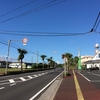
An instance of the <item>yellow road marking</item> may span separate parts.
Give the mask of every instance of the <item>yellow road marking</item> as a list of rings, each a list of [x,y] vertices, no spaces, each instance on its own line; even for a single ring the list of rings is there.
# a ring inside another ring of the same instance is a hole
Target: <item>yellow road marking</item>
[[[74,80],[76,89],[77,95],[78,100],[84,100],[84,98],[80,87],[76,76],[74,71],[73,69]]]

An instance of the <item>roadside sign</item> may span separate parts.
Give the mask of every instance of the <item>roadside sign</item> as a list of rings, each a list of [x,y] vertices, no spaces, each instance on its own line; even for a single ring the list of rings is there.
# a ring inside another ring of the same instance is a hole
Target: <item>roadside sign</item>
[[[28,39],[26,38],[24,38],[22,39],[23,45],[27,45],[26,44],[28,41]]]

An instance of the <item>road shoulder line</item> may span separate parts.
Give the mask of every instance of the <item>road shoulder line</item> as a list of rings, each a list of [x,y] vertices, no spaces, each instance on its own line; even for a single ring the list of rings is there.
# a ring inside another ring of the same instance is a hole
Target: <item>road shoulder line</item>
[[[90,82],[90,80],[82,74],[79,72],[78,73],[88,81]]]

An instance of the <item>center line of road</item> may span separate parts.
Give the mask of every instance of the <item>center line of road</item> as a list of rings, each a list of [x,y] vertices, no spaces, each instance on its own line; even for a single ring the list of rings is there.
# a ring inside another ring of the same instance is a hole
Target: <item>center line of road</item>
[[[76,89],[77,95],[78,100],[84,100],[84,98],[80,87],[76,76],[74,71],[73,69],[74,80]]]

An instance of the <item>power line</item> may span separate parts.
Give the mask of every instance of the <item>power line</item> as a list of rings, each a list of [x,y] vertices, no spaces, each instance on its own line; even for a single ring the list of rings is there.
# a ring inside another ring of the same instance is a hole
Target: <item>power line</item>
[[[100,18],[95,29],[95,31],[96,31],[100,23]]]
[[[28,11],[13,17],[6,19],[2,21],[0,21],[0,23],[3,23],[11,20],[17,18],[25,16],[30,14],[34,12],[38,12],[39,11],[47,8],[50,7],[54,6],[67,0],[64,0],[57,2],[57,0],[53,0],[53,1],[47,3],[43,5]],[[54,3],[55,2],[57,3]],[[52,3],[53,3],[53,4],[52,5]]]
[[[29,32],[25,31],[27,32],[23,31],[9,31],[5,30],[7,31],[1,30],[0,29],[0,34],[12,35],[25,36],[71,36],[80,35],[84,35],[90,33],[91,33],[91,31],[82,33],[81,32],[79,33],[62,33],[48,32]],[[22,35],[22,33],[23,33],[23,34]]]
[[[9,14],[22,8],[29,5],[30,4],[31,4],[37,0],[33,0],[33,1],[27,3],[19,7],[12,10],[1,15],[0,16],[1,17],[2,17]]]
[[[94,24],[92,29],[90,30],[93,31],[95,30],[95,27],[100,16],[100,11],[99,13]]]
[[[11,47],[15,49],[21,48],[21,46],[17,45],[16,44],[11,42],[10,44],[10,48]],[[8,46],[8,43],[5,39],[0,37],[0,41],[1,39],[0,43]],[[27,50],[28,52],[33,54],[37,55],[36,52],[32,52],[34,51]],[[25,49],[27,48],[23,48],[21,49]]]

